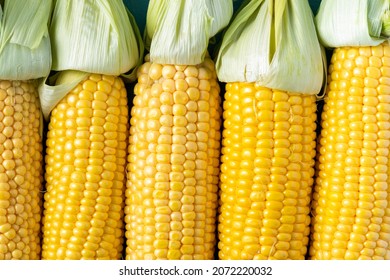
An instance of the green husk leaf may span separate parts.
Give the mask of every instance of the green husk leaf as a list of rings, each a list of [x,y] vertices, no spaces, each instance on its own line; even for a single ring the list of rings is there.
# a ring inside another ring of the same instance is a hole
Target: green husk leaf
[[[119,75],[127,72],[138,64],[139,56],[139,44],[129,19],[128,14],[122,0],[76,0],[72,1],[64,0],[57,0],[54,10],[50,29],[50,33],[52,41],[53,57],[53,64],[52,69],[57,71],[68,70],[76,70],[93,73],[112,75]]]
[[[381,34],[386,37],[390,37],[390,11],[388,10],[387,9],[382,17],[382,32]]]
[[[151,0],[148,7],[145,36],[145,45],[150,51],[150,61],[165,64],[171,64],[194,65],[202,62],[206,54],[210,38],[228,24],[233,12],[232,0]]]
[[[216,35],[223,27],[227,26],[233,14],[233,2],[229,0],[230,1],[222,0],[215,0],[211,1],[206,1],[206,4],[208,8],[208,11],[210,15],[213,19],[210,33],[210,37],[212,37]]]
[[[319,11],[315,19],[320,40],[323,45],[327,47],[358,46],[375,46],[385,41],[388,36],[383,30],[386,25],[386,15],[389,9],[389,0],[323,0],[319,8]]]
[[[324,74],[326,70],[324,55],[317,37],[312,12],[307,1],[281,0],[276,1],[270,0],[250,1],[237,15],[225,33],[216,63],[217,74],[221,82],[255,82],[259,85],[274,89],[309,94],[319,94],[324,81]]]
[[[49,19],[52,7],[52,1],[44,0],[27,0],[6,0],[0,8],[0,79],[21,80],[35,79],[46,76],[50,72],[51,62],[51,52],[48,28]]]

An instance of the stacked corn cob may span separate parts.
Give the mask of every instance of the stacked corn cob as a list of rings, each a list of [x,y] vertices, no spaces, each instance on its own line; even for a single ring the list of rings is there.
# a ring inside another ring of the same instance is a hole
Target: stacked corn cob
[[[219,259],[304,259],[307,251],[310,220],[310,202],[314,171],[316,139],[316,96],[312,93],[318,93],[322,83],[322,61],[320,47],[316,35],[310,8],[304,1],[275,1],[275,7],[269,7],[270,1],[251,1],[240,12],[225,33],[217,61],[217,72],[221,80],[227,82],[223,114],[224,120],[221,174],[221,202],[218,228],[219,236]],[[287,52],[292,51],[306,55],[305,66],[282,56]],[[303,50],[293,42],[302,42],[306,40],[312,43]],[[294,15],[306,24],[295,22],[289,16]],[[286,75],[290,75],[293,82],[286,80]],[[268,44],[274,45],[274,50],[270,49]],[[306,25],[304,33],[300,28]],[[271,10],[276,14],[268,14]]]
[[[390,125],[390,87],[390,46],[379,34],[370,36],[367,25],[372,27],[379,23],[378,32],[382,30],[382,20],[386,18],[380,15],[386,10],[380,5],[389,5],[379,1],[374,4],[363,1],[359,4],[355,2],[346,3],[323,1],[317,19],[319,34],[325,45],[335,47],[331,60],[328,84],[321,124],[322,129],[319,141],[318,173],[313,198],[312,242],[310,252],[311,259],[345,259],[349,260],[364,259],[390,259],[390,173],[389,169]],[[367,22],[360,21],[356,27],[354,17],[367,18]],[[325,18],[335,18],[335,22],[330,25]],[[377,16],[370,16],[365,13],[375,11]],[[366,6],[372,4],[371,9],[362,9],[361,5]],[[344,36],[329,35],[343,33],[348,34]],[[354,31],[367,29],[367,33]],[[339,22],[337,18],[344,18]],[[368,23],[372,19],[374,23]]]
[[[388,108],[390,99],[389,85],[390,45],[386,44],[373,47],[339,48],[334,52],[330,69],[330,80],[322,118],[322,128],[319,151],[319,171],[315,189],[313,205],[313,242],[310,254],[314,259],[390,259],[390,204],[389,173],[390,117]]]
[[[53,69],[60,72],[54,85],[45,84],[41,95],[45,115],[49,120],[46,156],[46,192],[44,198],[43,236],[42,259],[118,259],[122,258],[123,240],[123,219],[125,176],[128,134],[128,114],[127,93],[120,75],[136,65],[138,53],[134,33],[122,1],[81,1],[68,2],[58,0],[54,9],[51,30],[53,45]],[[104,46],[97,51],[95,47],[102,39],[106,40]],[[78,45],[81,49],[76,48],[64,49],[67,44]],[[89,52],[95,56],[87,59],[81,54]],[[91,32],[91,38],[79,36]],[[118,65],[112,66],[113,62],[122,60]],[[63,71],[70,68],[80,71]],[[95,61],[101,61],[99,65],[95,65]],[[81,16],[87,13],[94,16]],[[88,25],[77,25],[84,22]],[[97,21],[92,24],[91,19]]]
[[[16,1],[2,1],[1,9],[0,70],[0,260],[23,259],[40,259],[41,247],[41,235],[40,230],[42,203],[43,162],[42,151],[42,120],[40,104],[38,94],[38,78],[44,77],[50,71],[51,57],[47,26],[52,1]]]
[[[218,198],[221,106],[220,90],[213,61],[205,55],[207,48],[210,32],[216,32],[229,22],[232,5],[231,1],[213,1],[180,1],[150,1],[147,20],[147,33],[151,42],[150,55],[146,55],[146,62],[140,67],[135,92],[134,105],[131,112],[131,119],[128,173],[125,214],[127,246],[126,251],[126,259],[214,259],[215,237]],[[209,6],[221,7],[222,18],[213,18],[213,26],[208,22],[213,14]]]

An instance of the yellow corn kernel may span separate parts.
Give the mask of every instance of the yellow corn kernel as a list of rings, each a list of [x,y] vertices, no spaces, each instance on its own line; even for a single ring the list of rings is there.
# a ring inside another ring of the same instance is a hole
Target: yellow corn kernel
[[[119,77],[91,74],[87,79],[83,81],[73,90],[53,109],[50,119],[47,143],[46,170],[47,191],[44,198],[43,236],[42,253],[42,259],[120,259],[122,255],[123,241],[122,223],[123,212],[122,208],[125,177],[125,162],[127,143],[127,125],[128,119],[127,96],[123,83]],[[85,90],[79,91],[78,86]],[[60,133],[65,129],[67,133]]]
[[[41,114],[36,81],[12,81],[0,80],[0,190],[0,260],[23,259],[41,259],[41,236],[40,232],[42,196],[43,170],[42,161]]]
[[[390,135],[387,130],[390,126],[388,110],[390,98],[387,81],[390,77],[390,72],[384,64],[390,59],[389,46],[386,42],[378,46],[360,48],[356,47],[335,49],[330,67],[330,73],[329,85],[322,115],[322,132],[319,140],[318,173],[313,196],[313,217],[310,253],[310,259],[388,259],[390,255],[389,241],[390,237],[386,232],[389,222],[390,174],[389,170],[390,164],[388,151],[390,143]]]
[[[125,214],[127,243],[126,250],[126,259],[213,259],[216,242],[215,232],[216,226],[217,194],[218,189],[221,112],[219,90],[213,63],[209,57],[204,63],[196,66],[163,65],[146,62],[140,69],[148,67],[147,78],[138,77],[138,82],[135,88],[135,96],[131,119],[128,173]],[[152,101],[149,96],[150,92],[159,102]],[[154,231],[146,230],[149,224],[153,227]]]

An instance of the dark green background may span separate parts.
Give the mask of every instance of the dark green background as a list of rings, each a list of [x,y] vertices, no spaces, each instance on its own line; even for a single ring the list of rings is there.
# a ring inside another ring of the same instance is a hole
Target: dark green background
[[[142,35],[145,26],[145,22],[147,7],[149,0],[123,0],[125,4],[129,9],[136,19],[139,28]],[[316,13],[316,12],[321,1],[322,0],[309,0],[309,2],[314,13]],[[240,6],[243,0],[233,0],[233,2],[235,10]],[[301,1],[303,0],[298,0]]]

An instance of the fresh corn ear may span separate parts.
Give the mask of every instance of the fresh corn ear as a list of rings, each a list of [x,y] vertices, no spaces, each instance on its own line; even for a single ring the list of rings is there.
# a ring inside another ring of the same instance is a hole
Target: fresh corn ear
[[[390,107],[390,47],[387,42],[379,43],[385,38],[379,38],[382,24],[379,24],[379,32],[371,45],[358,47],[365,39],[365,33],[357,34],[352,42],[349,37],[340,37],[331,46],[335,48],[331,61],[327,90],[323,109],[318,151],[317,173],[312,206],[313,217],[310,253],[310,258],[323,260],[336,259],[356,260],[361,259],[390,259],[390,175],[389,149],[390,145]],[[344,5],[334,5],[333,1],[324,0],[318,16],[322,18],[328,14],[337,13],[346,15],[346,17],[337,17],[343,20],[333,22],[335,27],[341,24],[340,31],[343,31],[344,20],[351,25],[350,30],[355,29],[354,22],[348,15],[356,4]],[[371,8],[360,11],[368,16],[370,10],[382,10],[382,1],[359,1],[370,2]],[[324,21],[318,20],[321,39],[329,33],[330,27]],[[371,17],[369,19],[381,23],[382,16]]]
[[[324,68],[320,45],[316,36],[313,18],[307,1],[250,1],[237,15],[225,33],[216,62],[218,77],[227,83],[225,96],[223,117],[224,123],[222,144],[220,202],[218,232],[219,236],[219,258],[223,260],[265,260],[304,259],[307,252],[310,220],[310,206],[316,150],[316,95],[321,88]],[[304,60],[293,60],[300,52]],[[284,56],[293,50],[294,55],[288,58]]]
[[[0,80],[0,209],[0,260],[23,259],[39,259],[41,250],[40,238],[41,206],[43,174],[42,159],[41,116],[36,81],[18,81]]]
[[[127,245],[126,250],[126,259],[213,259],[216,241],[215,237],[219,166],[220,132],[220,119],[221,113],[219,89],[212,60],[208,58],[201,64],[196,66],[164,65],[147,62],[139,69],[139,76],[135,91],[134,105],[131,112],[131,121],[128,174],[125,215]]]
[[[107,1],[67,1],[57,0],[50,28],[53,42],[53,69],[60,71],[46,79],[40,90],[43,112],[49,123],[47,138],[46,163],[46,191],[44,200],[42,259],[122,259],[124,228],[123,215],[126,159],[129,128],[127,94],[121,75],[136,65],[140,51],[140,44],[136,41],[135,34],[123,2],[119,0]]]
[[[130,143],[128,161],[125,217],[126,229],[126,259],[150,259],[171,260],[214,259],[216,238],[216,224],[218,197],[221,112],[220,90],[213,61],[206,55],[209,36],[226,25],[230,17],[227,7],[232,6],[232,1],[182,1],[151,1],[149,5],[147,24],[151,37],[150,61],[148,54],[138,73],[138,82],[134,88],[135,96],[131,113]],[[225,2],[224,18],[214,19],[217,25],[213,27],[210,15],[214,16],[206,2],[213,2],[217,6]],[[172,33],[172,25],[176,27]]]
[[[74,88],[52,111],[48,128],[46,158],[46,189],[44,205],[42,259],[119,259],[122,253],[123,233],[123,197],[125,174],[128,122],[127,94],[122,80],[118,77],[95,74],[91,74]]]
[[[52,1],[38,1],[7,0],[1,1],[0,10],[0,153],[0,260],[41,259],[41,222],[43,178],[42,135],[42,122],[41,109],[38,94],[38,83],[36,79],[43,77],[50,72],[51,58],[50,44],[48,34],[48,22],[50,14]]]

